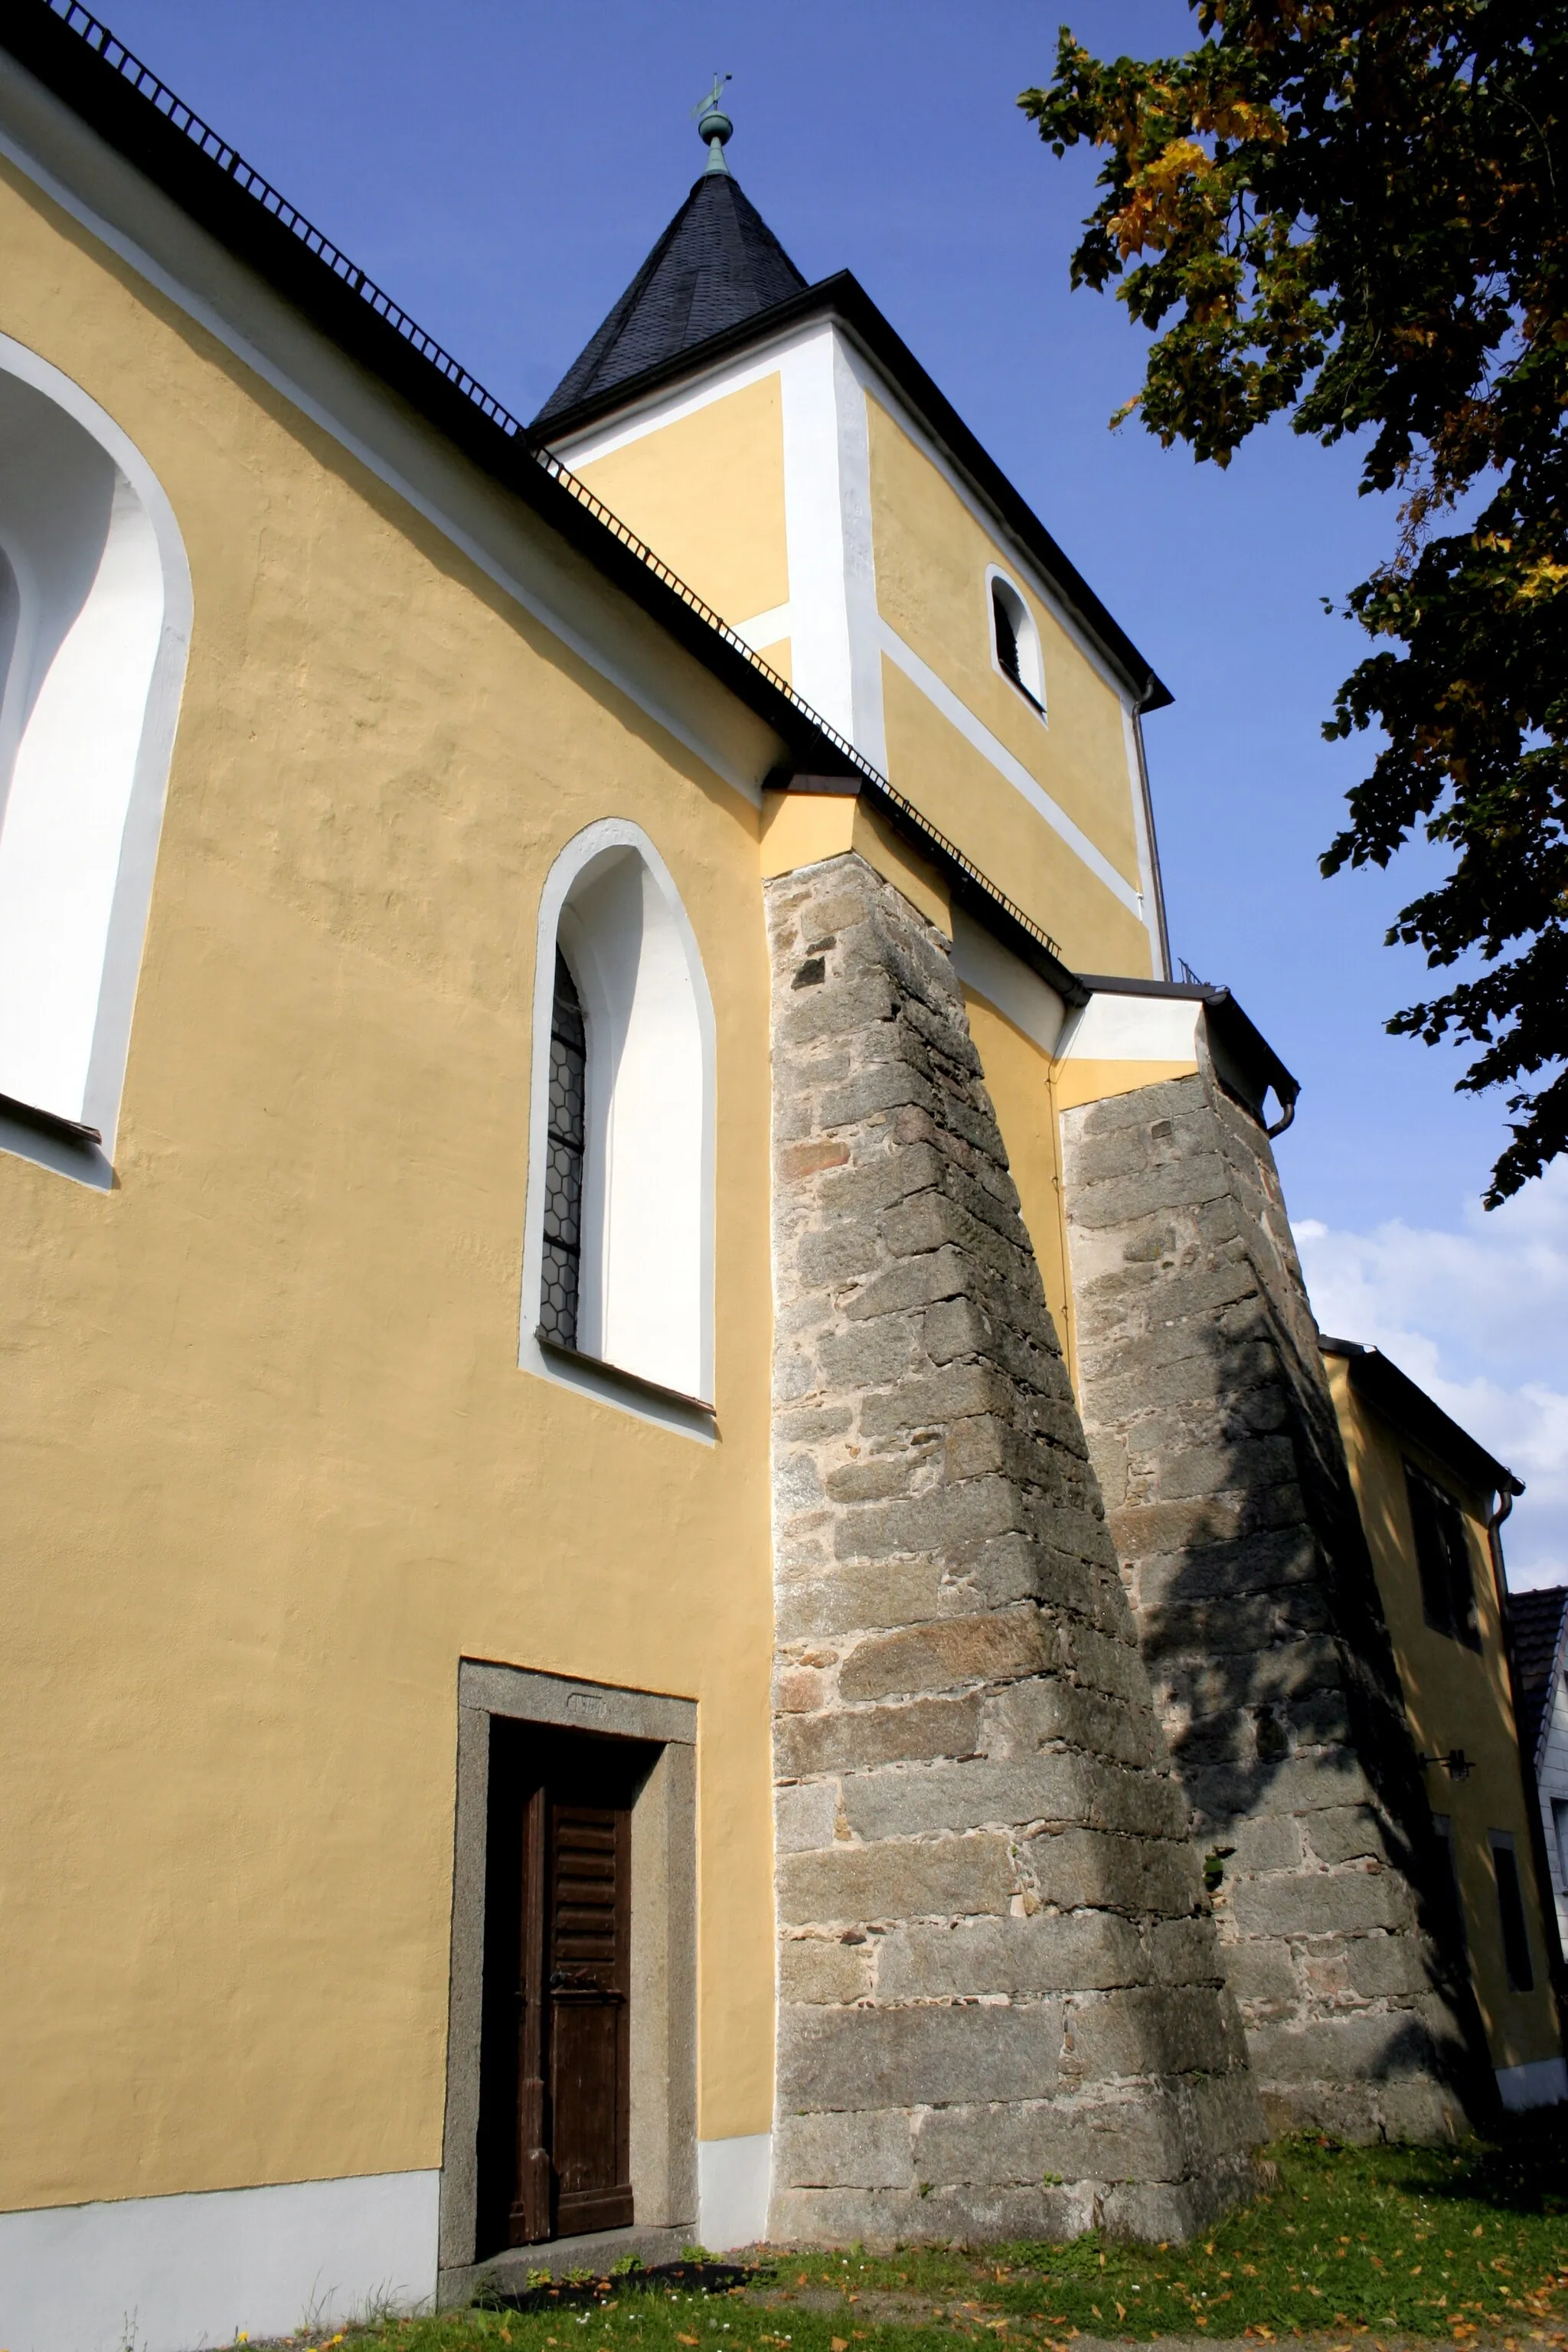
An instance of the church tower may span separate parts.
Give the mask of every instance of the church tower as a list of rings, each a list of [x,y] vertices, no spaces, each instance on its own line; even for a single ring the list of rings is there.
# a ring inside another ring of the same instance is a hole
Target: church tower
[[[772,2227],[784,2235],[1054,2233],[1089,2220],[1177,2235],[1238,2190],[1264,2107],[1273,2126],[1441,2137],[1462,2109],[1468,2059],[1449,1969],[1422,1927],[1430,1834],[1268,1138],[1293,1115],[1296,1082],[1226,991],[1172,981],[1141,729],[1168,691],[851,275],[807,285],[727,169],[729,119],[712,105],[708,169],[536,422],[555,452],[838,731],[845,774],[777,777],[763,819],[773,982],[776,1706],[780,2028]]]

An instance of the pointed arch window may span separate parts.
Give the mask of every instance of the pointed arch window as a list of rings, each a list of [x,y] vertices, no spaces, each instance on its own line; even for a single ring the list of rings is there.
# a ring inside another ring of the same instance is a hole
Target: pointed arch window
[[[1046,711],[1043,666],[1037,628],[1019,591],[1000,573],[992,572],[990,580],[994,649],[999,669],[1043,719]]]
[[[190,619],[190,576],[172,507],[143,457],[109,415],[41,356],[0,335],[0,1144],[99,1186],[108,1182]]]
[[[578,1345],[585,1133],[586,1036],[581,1000],[564,957],[557,946],[551,1029],[547,1150],[539,1328],[545,1338],[574,1350]]]
[[[625,1404],[633,1387],[658,1416],[700,1434],[712,1433],[713,1011],[694,935],[668,867],[638,826],[615,818],[587,827],[559,856],[541,898],[538,971],[551,992],[536,1004],[531,1158],[520,1360],[528,1369]]]

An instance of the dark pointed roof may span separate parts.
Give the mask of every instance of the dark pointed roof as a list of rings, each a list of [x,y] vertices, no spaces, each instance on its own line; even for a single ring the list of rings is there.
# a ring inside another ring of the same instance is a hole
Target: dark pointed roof
[[[663,363],[805,289],[807,283],[727,169],[705,171],[626,289],[533,420],[540,425],[635,375]]]

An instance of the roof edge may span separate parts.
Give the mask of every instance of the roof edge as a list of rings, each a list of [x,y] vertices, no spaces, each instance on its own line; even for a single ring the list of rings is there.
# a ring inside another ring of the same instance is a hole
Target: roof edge
[[[789,773],[850,778],[872,794],[887,817],[948,873],[954,891],[1073,1003],[1088,1001],[1085,986],[1061,961],[1055,942],[779,675],[525,426],[215,132],[77,0],[14,0],[0,15],[0,46],[227,251],[251,268],[318,331],[386,385],[499,486],[512,492],[771,728],[785,751]]]
[[[1458,1454],[1472,1472],[1479,1470],[1485,1474],[1471,1480],[1476,1486],[1512,1498],[1527,1491],[1524,1484],[1439,1406],[1418,1384],[1374,1345],[1320,1335],[1321,1351],[1345,1358],[1352,1388],[1366,1398],[1385,1418],[1440,1458]]]
[[[1262,1095],[1271,1087],[1281,1107],[1282,1118],[1271,1125],[1263,1120],[1263,1101],[1251,1102],[1244,1093],[1241,1097],[1259,1118],[1271,1140],[1292,1124],[1302,1087],[1226,986],[1201,982],[1171,982],[1129,976],[1085,974],[1079,976],[1089,992],[1199,1003],[1211,1013],[1241,1066],[1250,1066],[1261,1081]],[[1232,1093],[1237,1091],[1222,1074],[1221,1080]]]
[[[703,342],[544,421],[553,445],[790,327],[819,316],[832,316],[853,333],[1037,562],[1066,604],[1133,692],[1140,714],[1167,707],[1175,699],[1026,500],[851,272],[845,269]]]

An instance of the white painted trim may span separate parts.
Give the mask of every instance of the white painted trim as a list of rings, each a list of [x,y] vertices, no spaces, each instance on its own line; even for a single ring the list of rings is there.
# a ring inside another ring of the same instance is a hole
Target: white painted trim
[[[789,327],[679,388],[658,387],[610,418],[587,425],[574,435],[551,441],[550,447],[572,470],[580,471],[600,459],[638,441],[649,432],[688,418],[725,397],[778,373],[786,358],[830,331],[826,321],[817,320]]]
[[[879,613],[876,585],[868,420],[865,388],[844,337],[835,332],[832,346],[845,601],[850,669],[851,722],[845,731],[859,751],[881,774],[889,772]]]
[[[1560,2056],[1495,2069],[1500,2095],[1505,2108],[1514,2112],[1568,2101],[1568,2061]]]
[[[1000,742],[885,620],[879,617],[880,645],[900,670],[922,691],[949,722],[1017,791],[1105,887],[1141,921],[1144,919],[1142,897],[1005,745]]]
[[[1204,1010],[1202,1000],[1187,997],[1166,998],[1099,992],[1069,1018],[1057,1053],[1060,1061],[1079,1060],[1185,1062],[1195,1067],[1197,1027]]]
[[[41,2209],[0,2214],[0,2333],[14,2352],[193,2352],[193,2347],[231,2345],[240,2330],[258,2341],[298,2331],[309,2316],[312,2334],[384,2304],[406,2311],[433,2300],[437,2276],[438,2172],[423,2170]]]
[[[426,492],[381,450],[363,438],[229,320],[216,306],[196,294],[135,241],[102,216],[5,131],[0,130],[1,152],[76,221],[132,268],[329,436],[441,533],[512,600],[543,625],[568,648],[754,805],[760,804],[762,783],[692,726],[641,677],[620,664],[599,639],[579,627]],[[321,342],[342,365],[353,365],[324,335]],[[469,464],[454,447],[453,462]]]
[[[853,740],[856,719],[854,672],[850,642],[838,397],[833,334],[824,324],[781,356],[785,538],[792,612],[791,669],[794,687],[838,732]]]
[[[786,330],[756,350],[716,367],[695,383],[653,393],[613,418],[551,444],[565,463],[580,470],[773,374],[780,378],[786,558],[790,591],[787,607],[742,625],[738,632],[755,648],[789,635],[793,688],[884,773],[887,753],[876,610],[868,423],[862,372],[832,320],[820,318]],[[756,633],[763,618],[772,635]]]
[[[765,612],[732,625],[736,634],[756,653],[789,635],[793,628],[793,604],[787,602]]]
[[[763,2242],[766,2236],[772,2168],[772,2134],[768,2133],[699,2142],[699,2240],[709,2252],[719,2252]]]
[[[701,1090],[695,1312],[694,1394],[706,1401],[713,1396],[714,1185],[716,1160],[716,1034],[711,1001],[696,938],[670,871],[649,837],[630,820],[609,817],[584,828],[559,853],[541,893],[535,950],[528,1177],[520,1326],[519,1368],[667,1427],[712,1442],[708,1418],[616,1384],[612,1362],[605,1374],[548,1356],[535,1339],[542,1266],[550,1056],[555,943],[559,933],[571,951],[588,1019],[590,1081],[614,1070],[616,981],[584,938],[572,936],[570,899],[575,887],[596,866],[609,866],[616,852],[631,852],[640,863],[646,888],[654,889],[683,953],[700,1043]],[[684,1385],[650,1363],[624,1360],[619,1369],[676,1387]],[[606,1137],[611,1129],[610,1102],[591,1097],[590,1114]],[[607,1233],[614,1216],[606,1193],[596,1210]],[[585,1195],[584,1206],[584,1261],[594,1204]],[[585,1302],[590,1316],[602,1312],[596,1291]]]
[[[188,560],[172,504],[146,458],[113,418],[72,379],[29,348],[0,333],[0,368],[58,407],[102,449],[129,487],[151,535],[162,593],[162,607],[141,710],[139,735],[115,859],[115,874],[97,981],[97,1005],[79,1099],[41,1101],[37,1104],[101,1130],[102,1153],[65,1153],[15,1123],[6,1121],[0,1146],[99,1186],[112,1160],[134,1003],[143,949],[171,759],[185,675],[193,618],[193,591]]]

